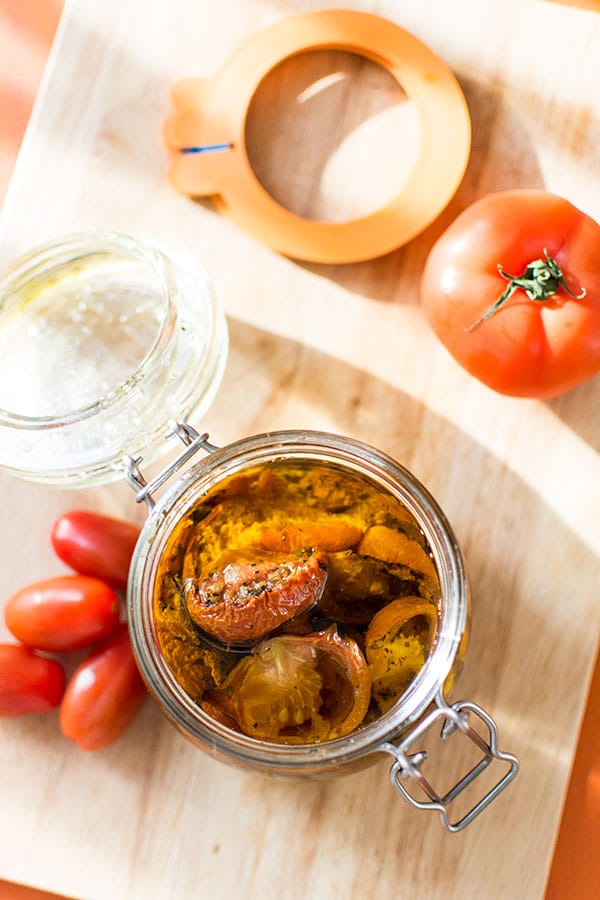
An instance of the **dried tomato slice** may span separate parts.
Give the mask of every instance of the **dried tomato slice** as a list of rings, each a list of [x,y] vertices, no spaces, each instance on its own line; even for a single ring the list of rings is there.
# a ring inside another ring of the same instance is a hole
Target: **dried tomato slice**
[[[219,567],[201,582],[189,578],[183,585],[185,602],[191,619],[206,633],[226,644],[240,644],[256,642],[294,617],[306,611],[318,600],[323,590],[327,576],[327,567],[323,556],[311,551],[290,556],[266,555],[259,557],[235,557]]]
[[[251,656],[244,658],[231,673],[219,698],[221,705],[239,724],[243,732],[259,739],[280,743],[307,743],[341,737],[355,730],[363,721],[369,706],[371,691],[371,680],[369,669],[360,649],[354,640],[340,636],[333,625],[325,631],[308,636],[285,635],[267,639],[258,645]]]
[[[366,654],[372,676],[372,693],[374,701],[382,713],[386,712],[404,692],[423,666],[431,648],[435,634],[437,618],[436,606],[420,597],[414,596],[400,598],[382,608],[374,617],[370,624],[365,637]]]

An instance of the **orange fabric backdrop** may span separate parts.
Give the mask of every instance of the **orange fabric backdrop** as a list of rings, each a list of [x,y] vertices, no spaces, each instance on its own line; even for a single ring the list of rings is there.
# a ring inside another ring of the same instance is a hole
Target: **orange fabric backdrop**
[[[2,0],[0,7],[0,204],[3,198],[29,117],[38,86],[63,5],[63,0]]]

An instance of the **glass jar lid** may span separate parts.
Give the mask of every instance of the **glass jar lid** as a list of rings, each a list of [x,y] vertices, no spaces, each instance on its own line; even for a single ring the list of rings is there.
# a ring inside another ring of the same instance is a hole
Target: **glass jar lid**
[[[25,479],[54,485],[79,486],[108,482],[123,477],[123,457],[143,454],[146,461],[163,451],[169,420],[202,415],[211,403],[224,371],[228,343],[226,322],[207,275],[193,253],[182,245],[151,235],[134,236],[105,230],[72,234],[45,245],[18,259],[0,279],[0,467]]]

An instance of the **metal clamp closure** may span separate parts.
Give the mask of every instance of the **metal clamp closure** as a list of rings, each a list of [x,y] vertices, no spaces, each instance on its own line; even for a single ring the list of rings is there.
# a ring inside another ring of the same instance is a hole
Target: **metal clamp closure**
[[[154,492],[160,487],[178,470],[201,449],[207,452],[213,452],[219,448],[208,441],[208,433],[201,434],[186,422],[178,422],[173,420],[169,424],[169,430],[165,438],[177,437],[185,445],[185,449],[151,481],[147,482],[139,467],[142,460],[141,456],[134,458],[130,456],[124,456],[125,477],[127,482],[136,492],[136,502],[145,502],[151,511],[155,507]]]
[[[390,779],[393,785],[412,806],[421,809],[430,809],[439,811],[442,824],[449,832],[458,832],[472,822],[498,795],[515,778],[520,765],[514,755],[499,751],[497,728],[491,717],[480,707],[468,701],[461,701],[448,706],[440,693],[436,698],[437,707],[424,717],[410,733],[398,744],[384,743],[378,749],[391,754],[395,760],[390,770]],[[464,734],[483,754],[482,759],[443,796],[439,795],[423,774],[420,768],[428,757],[428,753],[420,751],[410,755],[407,750],[427,731],[441,719],[442,724],[441,737],[446,739],[457,730]],[[506,773],[468,812],[455,822],[449,820],[448,808],[451,802],[486,769],[494,759],[507,762],[509,767]],[[412,796],[402,783],[402,779],[413,779],[429,799],[421,801]],[[468,722],[469,713],[477,716],[488,728],[487,742]]]

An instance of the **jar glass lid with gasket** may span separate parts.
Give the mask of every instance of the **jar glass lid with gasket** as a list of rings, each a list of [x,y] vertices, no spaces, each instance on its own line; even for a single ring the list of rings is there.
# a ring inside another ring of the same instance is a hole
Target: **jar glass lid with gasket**
[[[129,633],[146,686],[164,713],[186,737],[219,759],[263,772],[296,776],[330,775],[375,761],[381,753],[392,755],[391,782],[413,806],[436,810],[448,831],[461,830],[516,776],[518,760],[499,749],[495,724],[485,711],[471,702],[449,704],[444,697],[461,669],[468,636],[469,591],[463,560],[450,524],[432,496],[409,471],[379,450],[347,437],[311,431],[278,431],[246,438],[219,449],[186,420],[201,417],[213,399],[226,363],[227,337],[225,318],[204,270],[189,249],[159,238],[100,231],[70,236],[42,247],[16,262],[0,283],[0,466],[16,476],[51,485],[90,485],[125,477],[149,512],[132,560],[128,591]],[[421,737],[441,724],[443,737],[458,731],[479,753],[479,761],[446,790],[435,789],[425,774]],[[493,761],[502,766],[502,775],[456,817],[452,804]],[[167,447],[166,434],[181,442],[181,453],[147,482],[144,465]]]
[[[121,479],[123,455],[154,457],[165,450],[164,434],[171,419],[184,419],[194,411],[200,417],[212,401],[224,370],[228,343],[225,318],[206,273],[193,253],[183,246],[148,234],[142,238],[105,230],[70,235],[39,248],[16,261],[0,281],[0,466],[19,477],[52,485],[83,486]]]

